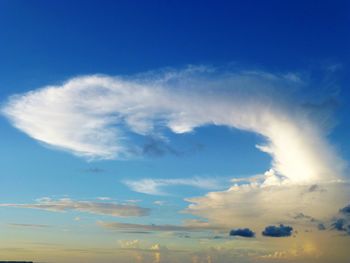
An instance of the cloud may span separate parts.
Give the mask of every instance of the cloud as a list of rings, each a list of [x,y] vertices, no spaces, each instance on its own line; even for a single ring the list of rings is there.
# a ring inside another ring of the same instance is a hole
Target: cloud
[[[342,218],[338,218],[340,219],[337,219],[333,222],[331,226],[332,226],[333,229],[340,231],[347,231],[345,224],[346,224],[346,220]]]
[[[51,225],[41,224],[31,224],[15,223],[11,223],[7,224],[8,226],[17,227],[23,227],[27,228],[25,227],[34,228],[46,228],[51,227]]]
[[[326,228],[324,224],[323,223],[319,223],[318,226],[318,230],[326,230]]]
[[[174,155],[178,156],[181,155],[181,152],[175,149],[165,142],[159,139],[158,140],[153,138],[152,138],[144,144],[142,148],[142,154],[154,157],[159,157],[164,155],[168,153]]]
[[[208,178],[195,177],[191,178],[187,178],[167,179],[143,179],[135,181],[129,180],[123,182],[132,190],[136,192],[153,195],[167,195],[166,191],[162,189],[171,186],[190,186],[203,189],[216,189],[220,188],[220,182],[216,179]]]
[[[166,204],[167,202],[163,200],[157,200],[152,203],[159,206],[162,206]]]
[[[184,212],[207,219],[210,224],[232,228],[232,226],[248,225],[257,228],[262,228],[269,224],[278,224],[281,222],[286,222],[296,225],[310,226],[316,228],[318,223],[327,222],[337,214],[339,210],[339,204],[346,204],[350,198],[349,187],[349,183],[343,182],[324,182],[319,184],[322,191],[309,191],[311,185],[307,184],[292,184],[289,179],[282,178],[270,171],[261,176],[253,176],[253,178],[245,178],[246,182],[240,181],[229,186],[227,190],[223,191],[210,192],[203,196],[189,198],[185,199],[190,203]]]
[[[333,215],[333,216],[327,223],[327,228],[325,225],[325,229],[334,230],[338,231],[345,232],[350,235],[350,205],[348,205],[344,207],[340,209],[339,209],[337,213]]]
[[[103,197],[98,197],[95,199],[102,201],[110,201],[113,199],[109,197],[101,196]]]
[[[118,242],[121,248],[139,248],[140,246],[140,240],[121,240]]]
[[[229,235],[232,236],[237,236],[246,237],[250,238],[255,237],[255,233],[251,230],[248,228],[245,228],[241,229],[234,229],[230,231]]]
[[[350,215],[350,205],[347,205],[347,206],[341,209],[340,208],[340,212],[346,215]]]
[[[222,228],[218,227],[211,226],[208,224],[201,222],[203,223],[194,223],[193,221],[189,221],[183,225],[161,225],[149,224],[151,225],[143,224],[133,224],[129,223],[111,222],[98,221],[97,224],[98,225],[105,228],[119,231],[130,230],[135,231],[133,230],[142,231],[149,231],[172,232],[180,231],[193,232],[199,231],[218,230],[222,230]]]
[[[199,151],[203,149],[205,147],[201,144],[195,143],[196,144],[191,143],[188,145],[184,147],[182,146],[181,148],[177,147],[177,148],[173,147],[167,139],[163,137],[157,137],[153,136],[152,138],[146,139],[146,141],[142,146],[141,154],[146,156],[155,157],[160,157],[168,154],[180,157],[188,154],[192,154]]]
[[[278,226],[267,226],[263,232],[262,231],[262,235],[272,237],[286,237],[291,236],[293,229],[293,228],[289,226],[285,226],[282,224]]]
[[[292,92],[306,84],[295,73],[275,74],[262,71],[223,71],[202,66],[196,67],[191,66],[183,70],[171,70],[125,77],[113,77],[98,75],[83,76],[70,79],[61,85],[44,87],[24,94],[19,94],[11,97],[2,109],[2,113],[9,119],[14,126],[36,140],[51,146],[68,151],[88,159],[106,159],[125,158],[144,150],[132,143],[129,134],[135,134],[162,138],[161,131],[166,128],[177,134],[192,132],[195,128],[207,125],[221,125],[256,133],[267,139],[265,145],[259,145],[258,149],[272,156],[272,167],[276,173],[287,177],[294,182],[302,182],[336,177],[342,170],[342,163],[326,140],[320,128],[324,123],[314,122],[309,111],[300,105]]]
[[[178,134],[194,132],[196,128],[212,125],[224,126],[258,134],[264,142],[257,145],[257,149],[271,156],[271,169],[246,181],[236,181],[226,186],[226,191],[210,192],[204,196],[186,199],[191,203],[185,212],[208,219],[208,225],[230,228],[251,223],[255,227],[296,220],[291,215],[303,213],[322,221],[338,212],[334,208],[349,201],[349,184],[343,179],[344,162],[328,142],[326,137],[330,126],[328,113],[320,109],[319,102],[303,97],[304,89],[313,84],[305,82],[301,77],[294,73],[281,74],[262,71],[222,70],[200,66],[187,68],[183,70],[168,70],[123,77],[92,75],[73,78],[60,85],[43,87],[39,89],[10,97],[1,110],[14,126],[32,138],[46,145],[67,151],[89,160],[125,158],[151,153],[156,155],[168,150],[168,142],[164,131]],[[201,186],[203,179],[145,179],[138,181],[129,180],[125,183],[135,191],[150,194],[165,194],[163,187],[173,185],[190,185],[212,190],[211,186]],[[153,138],[162,144],[146,144],[138,138]],[[259,222],[254,221],[258,215]]]
[[[32,204],[0,204],[0,207],[7,207],[24,208],[45,210],[55,212],[77,211],[82,212],[94,214],[114,216],[115,217],[129,217],[134,216],[138,217],[143,216],[147,216],[150,211],[148,208],[143,208],[138,206],[113,203],[96,202],[86,201],[77,201],[66,198],[55,200],[48,198],[40,199],[36,203]]]

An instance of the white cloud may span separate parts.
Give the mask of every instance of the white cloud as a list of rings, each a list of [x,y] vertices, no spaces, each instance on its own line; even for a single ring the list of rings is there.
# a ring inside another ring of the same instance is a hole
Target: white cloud
[[[259,71],[218,72],[214,69],[203,67],[190,67],[186,70],[147,74],[122,78],[96,75],[73,78],[58,86],[50,86],[11,97],[2,110],[14,126],[39,141],[89,159],[110,159],[127,157],[140,150],[128,140],[127,136],[129,131],[142,135],[160,136],[160,129],[166,127],[175,133],[185,133],[203,125],[222,125],[257,133],[266,138],[266,144],[257,147],[272,156],[272,167],[275,172],[288,178],[293,182],[306,182],[324,180],[336,177],[341,173],[343,164],[326,141],[323,133],[319,128],[320,124],[313,121],[307,111],[298,105],[292,91],[304,83],[297,74],[275,74]]]
[[[165,205],[167,202],[163,200],[157,200],[153,202],[153,204],[161,206]]]
[[[140,244],[140,241],[138,240],[119,240],[119,242],[118,242],[121,248],[139,248]]]
[[[273,74],[261,71],[251,71],[221,72],[203,67],[191,67],[185,70],[146,74],[122,78],[96,75],[73,78],[58,86],[50,86],[11,97],[1,110],[13,125],[31,137],[45,144],[65,150],[88,159],[111,159],[128,157],[142,152],[142,147],[133,144],[128,136],[131,133],[165,139],[160,132],[166,128],[175,133],[188,133],[199,127],[210,125],[226,126],[258,134],[265,138],[265,144],[256,147],[272,157],[271,169],[262,175],[251,178],[246,181],[233,180],[227,191],[211,192],[204,196],[188,199],[191,204],[186,211],[192,214],[208,219],[208,227],[263,227],[267,224],[293,222],[295,214],[303,213],[318,220],[327,219],[336,213],[338,209],[349,202],[349,184],[341,183],[344,163],[326,139],[325,118],[314,119],[317,114],[312,114],[320,107],[304,107],[305,101],[300,102],[294,94],[295,90],[306,84],[298,74]],[[37,204],[3,204],[2,206],[24,207],[58,211],[72,210],[117,216],[146,215],[149,210],[135,206],[106,203],[93,203],[63,199],[55,201],[50,200],[40,200]],[[174,185],[186,185],[215,190],[215,180],[207,179],[191,178],[189,179],[145,179],[138,181],[129,180],[125,183],[135,191],[150,194],[165,194],[164,187]],[[138,229],[161,231],[169,226],[134,226]],[[118,223],[104,224],[105,227],[118,228],[132,227]],[[171,226],[172,229],[187,230],[188,226]],[[190,229],[196,228],[194,223]]]
[[[194,177],[192,178],[188,178],[166,179],[143,179],[136,181],[128,180],[124,182],[129,188],[136,192],[153,195],[165,195],[168,193],[163,189],[169,186],[190,186],[208,190],[212,189],[216,189],[220,188],[220,183],[215,179]]]
[[[273,224],[286,223],[299,226],[302,225],[317,229],[319,222],[327,222],[338,213],[339,209],[347,204],[350,198],[349,187],[349,183],[341,181],[325,182],[317,184],[294,184],[290,183],[289,179],[278,176],[271,171],[267,171],[264,176],[253,177],[252,179],[248,178],[246,182],[235,183],[227,191],[214,192],[210,192],[204,196],[186,199],[191,203],[186,210],[188,213],[208,219],[210,225],[226,227],[252,227],[256,229],[263,229],[264,226]],[[303,215],[307,214],[307,220],[302,220],[296,215]]]
[[[95,199],[102,201],[109,201],[113,199],[109,197],[108,197],[98,197]]]
[[[76,211],[94,214],[107,215],[117,217],[145,216],[149,214],[149,209],[140,207],[135,205],[129,205],[113,203],[94,202],[88,201],[76,201],[68,198],[64,198],[55,200],[45,197],[37,200],[37,203],[31,204],[0,204],[0,207],[7,207],[24,208],[45,210],[50,211],[57,212]]]

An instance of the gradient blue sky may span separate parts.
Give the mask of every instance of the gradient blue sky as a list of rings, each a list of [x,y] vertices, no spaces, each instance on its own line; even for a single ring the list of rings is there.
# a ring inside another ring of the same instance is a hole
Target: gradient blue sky
[[[349,86],[350,36],[350,1],[95,1],[12,1],[2,0],[0,4],[0,100],[2,107],[6,106],[11,95],[20,94],[49,85],[61,85],[64,81],[79,76],[95,74],[132,78],[136,74],[152,71],[184,70],[190,65],[214,68],[218,71],[240,72],[245,71],[267,72],[278,75],[293,73],[304,81],[303,88],[297,87],[293,99],[299,103],[318,108],[315,114],[327,119],[327,141],[336,149],[337,155],[346,161],[350,158]],[[40,143],[13,126],[3,114],[0,118],[1,145],[0,150],[1,161],[0,171],[2,204],[33,204],[37,198],[48,197],[53,199],[68,198],[73,200],[96,201],[98,197],[110,197],[106,202],[128,203],[128,200],[139,200],[136,205],[152,209],[151,214],[145,217],[127,218],[112,218],[107,215],[89,214],[75,211],[63,213],[13,207],[0,207],[2,234],[10,236],[13,242],[20,241],[63,243],[70,237],[56,233],[42,233],[40,229],[31,229],[30,234],[9,224],[38,224],[55,226],[52,228],[84,231],[81,225],[92,226],[91,235],[102,235],[102,230],[95,226],[96,221],[113,221],[143,224],[171,224],[180,225],[184,219],[195,219],[196,215],[180,212],[188,207],[187,198],[202,196],[211,191],[223,191],[230,187],[232,178],[248,177],[265,172],[271,165],[271,156],[258,150],[254,146],[265,141],[261,135],[222,126],[203,126],[196,128],[194,132],[179,135],[167,130],[163,131],[167,142],[156,141],[155,147],[153,137],[140,138],[136,134],[134,140],[157,148],[154,152],[126,160],[88,160]],[[138,181],[145,178],[160,179],[187,179],[210,180],[216,184],[202,188],[177,184],[163,188],[169,195],[152,195],[135,192],[126,185],[125,181]],[[138,239],[134,234],[121,239]],[[155,201],[165,201],[164,205],[154,204]],[[339,203],[339,209],[346,205]]]

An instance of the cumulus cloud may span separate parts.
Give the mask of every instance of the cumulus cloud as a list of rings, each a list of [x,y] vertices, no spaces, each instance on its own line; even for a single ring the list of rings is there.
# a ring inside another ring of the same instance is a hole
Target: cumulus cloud
[[[350,235],[350,206],[348,205],[339,210],[339,213],[335,216],[334,216],[330,222],[330,229],[334,230],[341,231],[345,232]]]
[[[295,101],[286,98],[293,97],[293,90],[304,84],[296,74],[276,74],[260,71],[229,71],[221,72],[212,68],[202,67],[190,67],[179,71],[172,70],[126,77],[114,77],[95,75],[72,78],[61,85],[49,86],[23,94],[13,95],[2,109],[3,114],[10,120],[13,125],[33,138],[48,145],[71,152],[89,159],[108,159],[128,157],[134,153],[142,151],[142,147],[133,146],[127,134],[131,133],[162,138],[161,130],[167,128],[176,133],[185,133],[193,131],[197,127],[208,125],[222,125],[257,133],[266,138],[266,144],[257,146],[260,150],[272,156],[272,167],[277,173],[299,182],[317,179],[334,178],[342,168],[341,162],[332,149],[324,139],[324,135],[312,120],[309,113]]]
[[[192,214],[207,218],[211,224],[230,228],[249,223],[262,226],[297,220],[290,216],[301,212],[321,220],[335,214],[334,208],[349,201],[349,185],[342,180],[344,163],[326,139],[327,118],[321,118],[314,112],[320,109],[314,103],[300,99],[301,92],[296,95],[295,91],[309,85],[294,73],[277,74],[261,71],[222,71],[205,67],[190,67],[183,70],[171,70],[124,77],[116,77],[93,75],[73,78],[60,85],[45,87],[11,97],[1,110],[14,126],[41,143],[67,151],[90,160],[124,158],[146,153],[157,154],[171,150],[167,145],[141,144],[135,138],[155,138],[160,141],[168,142],[162,131],[168,130],[176,134],[193,132],[196,128],[210,125],[225,126],[255,133],[261,136],[264,143],[257,145],[257,149],[271,156],[271,169],[249,181],[237,181],[227,186],[228,190],[219,192],[211,192],[202,197],[187,199],[191,203],[186,211]],[[149,181],[130,181],[126,183],[136,191],[151,194],[164,194],[162,187],[169,185],[198,185],[198,182],[162,180],[148,179]],[[257,215],[260,219],[258,223],[254,220]]]
[[[333,229],[340,231],[347,231],[346,222],[346,220],[342,218],[337,218],[339,219],[335,219],[335,221],[331,224],[333,225],[331,225]],[[349,224],[349,228],[350,230],[350,226]]]
[[[309,191],[311,185],[305,184],[293,184],[287,179],[283,179],[268,171],[264,176],[253,177],[253,179],[246,178],[247,182],[241,182],[233,184],[227,191],[210,192],[204,196],[190,198],[186,199],[190,203],[185,212],[208,219],[211,224],[228,227],[246,225],[254,226],[256,228],[261,228],[269,224],[277,224],[281,222],[287,222],[292,224],[309,226],[316,228],[318,223],[327,222],[337,214],[339,210],[339,204],[346,204],[350,197],[349,188],[349,184],[344,182],[331,182],[320,184],[321,191]],[[255,218],[259,218],[258,222]]]
[[[251,238],[255,236],[255,233],[251,230],[248,228],[242,228],[244,229],[238,228],[240,229],[234,229],[230,231],[229,235],[232,236],[238,236]]]
[[[347,206],[341,209],[340,208],[340,212],[346,215],[349,215],[350,217],[350,205],[347,205]]]
[[[282,224],[278,225],[280,226],[267,226],[263,232],[261,233],[265,236],[276,237],[286,237],[291,236],[293,229],[293,228],[289,226],[285,226]]]
[[[53,200],[49,198],[38,199],[35,204],[0,204],[0,207],[7,207],[24,208],[45,210],[55,212],[77,211],[82,212],[94,214],[107,215],[117,217],[145,216],[149,214],[150,210],[147,208],[140,207],[135,205],[129,205],[113,203],[96,202],[86,201],[78,201],[67,198],[57,199],[59,200]]]
[[[169,186],[190,186],[203,189],[216,189],[220,188],[220,183],[218,180],[210,178],[192,177],[194,178],[187,178],[165,179],[150,179],[152,178],[147,179],[135,180],[136,181],[128,180],[123,182],[132,190],[136,192],[153,195],[165,195],[168,193],[163,189]]]
[[[326,230],[326,228],[324,224],[323,223],[319,223],[318,226],[318,230]]]
[[[121,248],[139,248],[140,246],[140,241],[138,240],[121,240],[118,242]]]

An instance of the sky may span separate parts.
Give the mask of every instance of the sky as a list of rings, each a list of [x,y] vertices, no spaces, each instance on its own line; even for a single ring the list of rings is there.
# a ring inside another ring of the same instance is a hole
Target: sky
[[[16,1],[2,0],[0,4],[0,165],[1,190],[0,199],[0,260],[27,260],[56,263],[91,262],[180,263],[324,262],[347,263],[349,258],[350,232],[349,136],[350,86],[350,1],[100,1]]]

